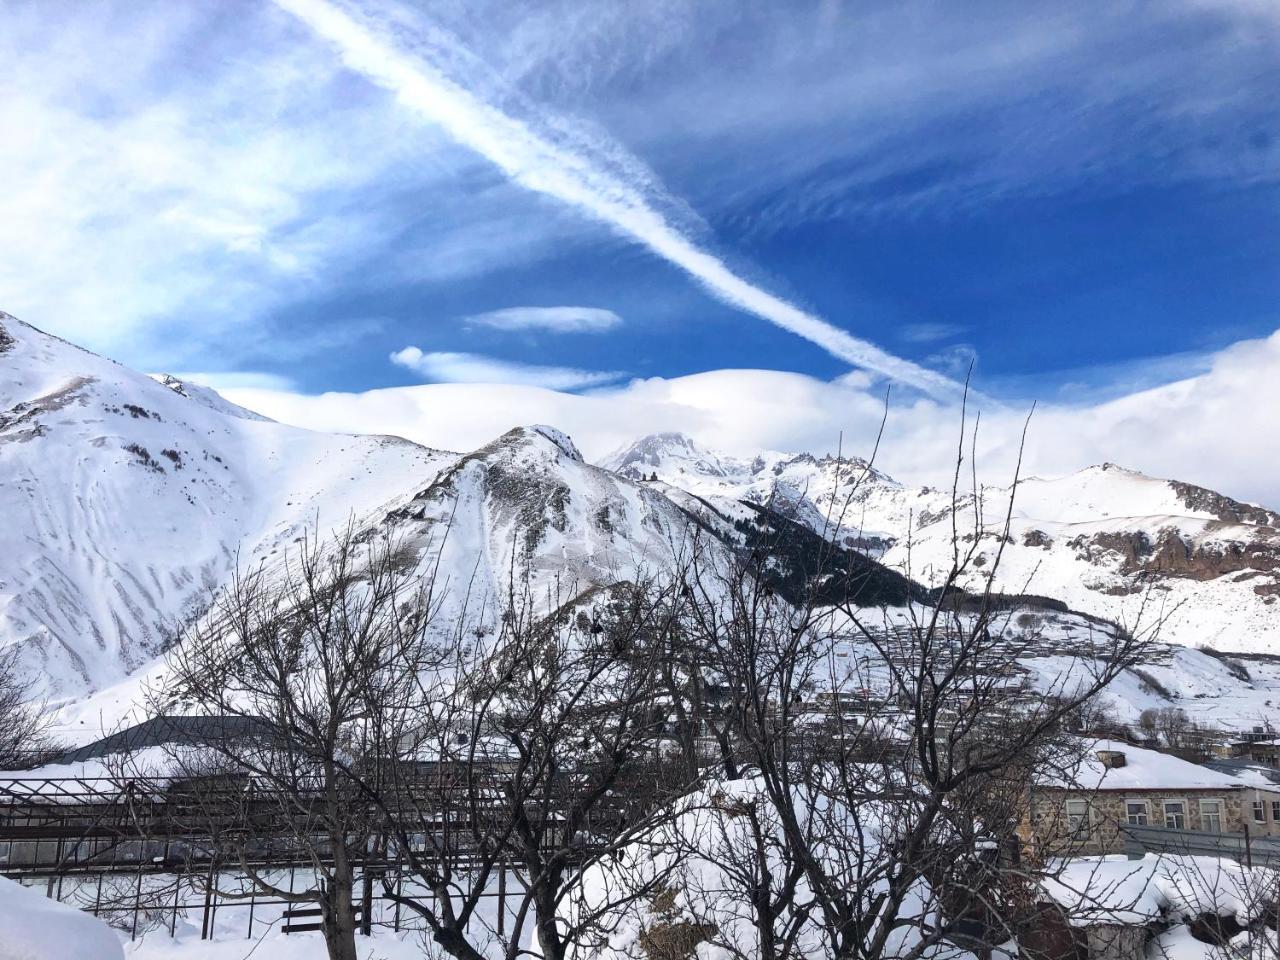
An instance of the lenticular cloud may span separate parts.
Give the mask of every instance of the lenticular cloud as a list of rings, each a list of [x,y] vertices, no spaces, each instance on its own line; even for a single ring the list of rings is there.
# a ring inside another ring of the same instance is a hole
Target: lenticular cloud
[[[359,4],[340,6],[326,0],[274,0],[337,49],[345,65],[395,94],[402,105],[444,129],[453,139],[496,165],[505,175],[526,188],[556,198],[613,227],[695,278],[712,296],[812,342],[842,361],[876,372],[936,396],[954,396],[960,388],[955,381],[876,347],[746,280],[675,224],[662,209],[676,202],[662,195],[639,163],[610,145],[608,163],[536,120],[518,118],[478,92],[495,86],[495,81],[455,39],[433,27],[416,25],[412,38],[381,9]]]

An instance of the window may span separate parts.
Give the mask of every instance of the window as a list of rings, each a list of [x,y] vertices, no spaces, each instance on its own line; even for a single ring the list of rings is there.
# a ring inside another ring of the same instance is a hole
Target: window
[[[1200,800],[1199,805],[1202,830],[1208,832],[1222,832],[1222,802],[1218,800]]]
[[[1255,800],[1252,802],[1253,818],[1254,822],[1261,824],[1266,822],[1265,807],[1263,800]]]
[[[1148,806],[1147,801],[1137,800],[1126,801],[1125,808],[1127,821],[1129,825],[1138,826],[1147,826],[1149,822],[1148,815]]]
[[[1165,800],[1163,804],[1165,827],[1169,829],[1186,829],[1186,806],[1184,801]]]
[[[1272,819],[1275,821],[1280,822],[1280,801],[1271,801],[1272,815]]]
[[[1074,839],[1082,839],[1087,837],[1089,832],[1089,811],[1088,800],[1067,800],[1065,805],[1069,832],[1069,836]]]

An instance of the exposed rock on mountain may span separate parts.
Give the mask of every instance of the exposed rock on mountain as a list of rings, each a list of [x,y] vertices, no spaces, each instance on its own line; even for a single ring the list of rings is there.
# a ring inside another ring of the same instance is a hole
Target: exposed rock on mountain
[[[829,600],[856,584],[861,604],[897,607],[925,598],[949,565],[952,519],[977,556],[964,588],[981,589],[990,577],[1007,595],[1040,595],[1027,606],[1037,618],[1060,618],[1063,637],[1166,614],[1162,639],[1229,650],[1280,651],[1280,519],[1275,512],[1190,485],[1150,478],[1109,464],[1057,479],[1027,479],[1018,485],[1009,537],[1000,537],[1009,490],[989,487],[954,504],[947,490],[906,487],[861,459],[764,452],[746,459],[716,454],[678,433],[645,437],[596,466],[585,462],[570,438],[550,426],[519,427],[466,455],[430,450],[394,437],[327,435],[285,426],[233,405],[213,391],[172,377],[149,378],[0,314],[0,645],[20,644],[27,667],[55,697],[74,697],[122,683],[150,665],[240,564],[276,563],[309,530],[355,525],[400,537],[423,567],[439,568],[451,630],[463,616],[479,636],[493,623],[513,578],[524,577],[548,609],[669,569],[698,549],[710,564],[754,563],[768,554],[761,576],[784,596],[795,600],[812,587]],[[1196,654],[1195,676],[1229,675],[1228,667]],[[1150,695],[1137,687],[1125,694],[1137,704]]]
[[[21,644],[27,666],[53,695],[74,695],[115,683],[155,658],[239,561],[253,564],[289,546],[308,525],[339,526],[351,515],[361,517],[413,483],[423,483],[453,458],[395,438],[325,435],[280,425],[240,410],[208,390],[177,389],[59,340],[5,315],[0,320],[5,351],[0,362],[0,644]]]
[[[1211,644],[1230,650],[1280,651],[1280,514],[1190,484],[1152,478],[1109,463],[1056,479],[1027,478],[1017,485],[1010,536],[994,579],[996,588],[1015,595],[1029,591],[1053,597],[1082,612],[1148,628],[1161,621],[1161,637],[1184,645]],[[765,453],[749,461],[718,455],[677,434],[660,434],[642,439],[604,460],[603,465],[644,474],[702,497],[731,514],[735,504],[768,504],[829,540],[879,555],[888,566],[929,586],[938,583],[951,564],[952,513],[965,543],[981,542],[965,587],[980,590],[991,576],[1011,491],[1005,487],[984,487],[977,498],[967,494],[953,504],[950,492],[928,487],[910,489],[858,459],[815,458],[806,454]]]

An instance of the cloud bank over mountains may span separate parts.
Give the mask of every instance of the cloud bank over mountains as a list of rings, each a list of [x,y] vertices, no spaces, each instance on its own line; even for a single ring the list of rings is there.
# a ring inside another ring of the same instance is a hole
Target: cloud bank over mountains
[[[395,434],[438,448],[468,450],[518,423],[546,422],[568,431],[589,459],[599,458],[638,436],[664,430],[683,431],[707,445],[742,455],[765,449],[834,453],[842,439],[845,453],[869,455],[885,408],[882,387],[854,379],[830,382],[799,374],[759,370],[718,370],[682,377],[635,380],[623,386],[573,394],[549,387],[537,372],[502,383],[457,382],[311,396],[281,390],[223,389],[229,399],[274,418],[313,429]],[[1087,464],[1114,461],[1149,474],[1194,482],[1240,498],[1280,507],[1280,452],[1274,413],[1280,409],[1280,331],[1267,338],[1242,342],[1212,356],[1204,373],[1103,403],[1078,406],[1040,406],[1032,417],[1023,472],[1041,475],[1065,474]],[[903,402],[891,401],[879,462],[886,471],[904,481],[922,484],[944,482],[952,466],[960,422],[959,407],[920,397]],[[979,479],[996,484],[1007,482],[1015,463],[1026,409],[984,409],[977,445]]]
[[[411,345],[393,353],[390,358],[393,363],[431,380],[443,383],[500,384],[536,387],[551,390],[570,390],[599,385],[620,379],[623,375],[617,372],[590,371],[564,367],[516,363],[472,353],[454,352],[425,352]]]

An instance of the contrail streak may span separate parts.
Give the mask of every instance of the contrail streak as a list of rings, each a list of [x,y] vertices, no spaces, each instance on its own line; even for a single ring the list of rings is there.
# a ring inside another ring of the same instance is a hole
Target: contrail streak
[[[490,161],[514,181],[531,190],[556,198],[614,227],[695,278],[716,298],[810,341],[845,362],[877,372],[938,397],[954,398],[962,388],[955,381],[880,349],[744,279],[676,227],[636,188],[584,155],[559,144],[450,79],[436,65],[397,46],[327,0],[273,0],[336,48],[345,65],[396,95],[400,103],[442,128],[452,139]],[[463,60],[466,52],[459,49],[443,53]]]

